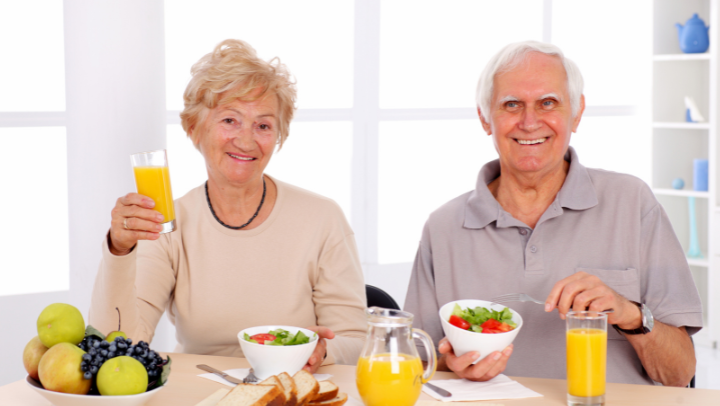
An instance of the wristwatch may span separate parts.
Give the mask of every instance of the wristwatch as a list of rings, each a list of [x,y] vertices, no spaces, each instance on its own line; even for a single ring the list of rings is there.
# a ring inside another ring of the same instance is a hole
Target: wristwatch
[[[650,310],[644,303],[640,303],[632,301],[631,302],[639,307],[641,311],[642,324],[640,328],[629,330],[623,329],[614,324],[613,326],[617,331],[628,335],[645,334],[649,333],[652,331],[654,324],[654,319],[652,314]]]

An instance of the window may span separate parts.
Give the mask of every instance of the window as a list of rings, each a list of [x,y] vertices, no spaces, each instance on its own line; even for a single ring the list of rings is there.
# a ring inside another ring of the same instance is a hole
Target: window
[[[649,135],[644,95],[649,94],[648,74],[650,49],[649,2],[534,0],[509,2],[462,0],[442,2],[422,0],[313,1],[309,2],[281,1],[254,2],[213,0],[198,8],[175,2],[166,2],[166,60],[169,119],[168,144],[171,156],[185,154],[196,169],[181,175],[173,171],[174,189],[185,191],[200,184],[206,176],[202,160],[179,129],[177,116],[191,65],[225,38],[240,38],[250,43],[263,58],[279,56],[298,80],[298,111],[287,145],[272,160],[267,172],[278,178],[333,198],[342,206],[355,232],[368,283],[386,271],[409,272],[427,215],[447,201],[473,189],[481,166],[497,156],[490,138],[482,131],[475,108],[475,90],[478,77],[488,58],[507,43],[529,39],[556,43],[581,67],[586,83],[587,108],[579,130],[571,142],[586,165],[635,174],[645,180],[649,178]],[[398,287],[388,289],[402,304],[406,286],[397,282]],[[607,27],[633,27],[633,36]],[[267,19],[247,17],[272,15],[272,25]],[[192,30],[187,29],[186,21],[193,21]]]

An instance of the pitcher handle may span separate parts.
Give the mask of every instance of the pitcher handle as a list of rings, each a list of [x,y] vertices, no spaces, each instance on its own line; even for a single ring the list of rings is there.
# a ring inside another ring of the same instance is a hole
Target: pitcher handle
[[[435,348],[431,337],[427,333],[422,330],[413,328],[412,333],[413,338],[420,339],[423,343],[426,351],[428,364],[426,368],[422,377],[422,382],[423,384],[429,381],[433,376],[436,370],[437,361]]]

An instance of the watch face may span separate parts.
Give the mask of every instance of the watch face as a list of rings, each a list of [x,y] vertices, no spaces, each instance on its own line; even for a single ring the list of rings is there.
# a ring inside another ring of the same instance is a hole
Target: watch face
[[[641,308],[642,312],[642,316],[643,328],[647,330],[647,332],[648,332],[652,331],[654,324],[654,318],[649,308],[644,304],[642,304]]]

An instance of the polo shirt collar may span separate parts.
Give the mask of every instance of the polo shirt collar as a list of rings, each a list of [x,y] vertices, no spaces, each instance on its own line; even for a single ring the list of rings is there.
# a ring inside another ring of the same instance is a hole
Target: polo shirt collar
[[[480,229],[495,221],[499,227],[507,227],[515,225],[522,226],[521,222],[513,218],[505,212],[486,186],[500,175],[500,164],[498,159],[489,162],[483,166],[479,174],[475,190],[471,192],[466,204],[465,216],[463,226],[472,229]],[[570,146],[564,158],[570,162],[568,174],[553,204],[557,204],[561,207],[573,210],[584,210],[596,206],[598,202],[597,195],[587,170],[580,162],[574,149]]]

